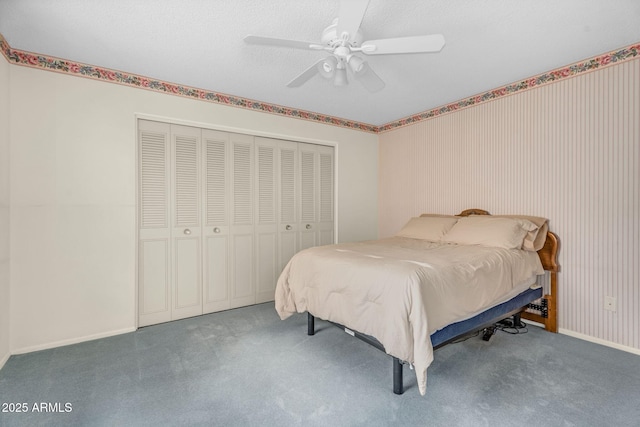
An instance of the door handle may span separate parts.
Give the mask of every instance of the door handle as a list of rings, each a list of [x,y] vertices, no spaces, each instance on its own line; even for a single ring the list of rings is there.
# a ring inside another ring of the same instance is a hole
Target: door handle
[[[287,230],[291,230],[292,228],[292,226],[290,225],[286,225],[285,229]]]
[[[213,229],[214,234],[215,233],[220,233],[220,228],[216,227]]]
[[[307,224],[306,227],[306,229],[311,229],[312,228],[311,224]]]
[[[187,229],[184,230],[184,234],[186,235],[190,235],[191,234],[191,230],[187,228]]]

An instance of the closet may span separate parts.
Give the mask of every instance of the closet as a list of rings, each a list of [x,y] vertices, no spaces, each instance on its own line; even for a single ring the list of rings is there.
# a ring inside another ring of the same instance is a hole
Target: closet
[[[334,243],[334,147],[246,135],[139,119],[138,128],[139,189],[138,292],[139,327],[273,300],[276,281],[282,269],[293,255],[303,248]]]

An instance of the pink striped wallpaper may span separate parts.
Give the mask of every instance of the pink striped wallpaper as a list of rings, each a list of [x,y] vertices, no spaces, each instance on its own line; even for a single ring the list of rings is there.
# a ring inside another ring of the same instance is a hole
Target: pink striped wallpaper
[[[496,214],[518,213],[544,216],[550,219],[550,227],[561,239],[559,286],[559,328],[640,350],[640,59],[635,59],[504,97],[380,134],[379,163],[379,229],[381,237],[393,234],[412,216],[427,212],[452,214],[471,207],[482,208]],[[617,297],[617,312],[604,311],[604,296]]]

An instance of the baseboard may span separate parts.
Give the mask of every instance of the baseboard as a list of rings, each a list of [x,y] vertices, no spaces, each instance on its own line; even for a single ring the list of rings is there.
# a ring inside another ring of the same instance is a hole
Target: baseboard
[[[2,369],[8,360],[10,356],[10,355],[8,352],[6,355],[5,354],[1,360],[0,358],[0,370]]]
[[[137,329],[134,327],[111,331],[103,333],[91,335],[69,339],[33,346],[20,348],[12,350],[12,354],[22,354],[36,351],[45,350],[58,347],[75,344],[102,338],[105,338],[126,333],[134,332]]]
[[[640,349],[635,348],[626,346],[597,338],[565,329],[559,328],[557,333],[569,336],[589,342],[617,349],[623,351],[638,355],[640,355]],[[544,328],[543,324],[537,322],[526,320],[526,323],[532,325]]]
[[[604,340],[561,328],[559,328],[558,332],[564,335],[566,335],[583,340],[594,343],[613,348],[634,354],[640,355],[640,349],[627,346]]]

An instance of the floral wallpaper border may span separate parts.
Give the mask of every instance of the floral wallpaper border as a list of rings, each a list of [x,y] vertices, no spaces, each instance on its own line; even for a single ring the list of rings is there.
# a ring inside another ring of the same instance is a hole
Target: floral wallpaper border
[[[134,87],[189,98],[220,104],[280,115],[369,132],[376,133],[378,127],[373,125],[288,107],[263,102],[187,86],[171,83],[142,76],[62,59],[19,50],[11,48],[4,37],[0,33],[0,49],[7,60],[11,63],[28,67],[36,68]]]
[[[381,133],[429,119],[502,97],[615,64],[640,57],[640,42],[618,50],[579,62],[477,95],[443,106],[422,112],[379,126],[353,121],[303,110],[296,109],[211,91],[171,83],[146,77],[19,50],[11,48],[0,33],[0,49],[8,62],[19,65],[63,73],[145,89],[163,93],[280,115],[374,133]]]

